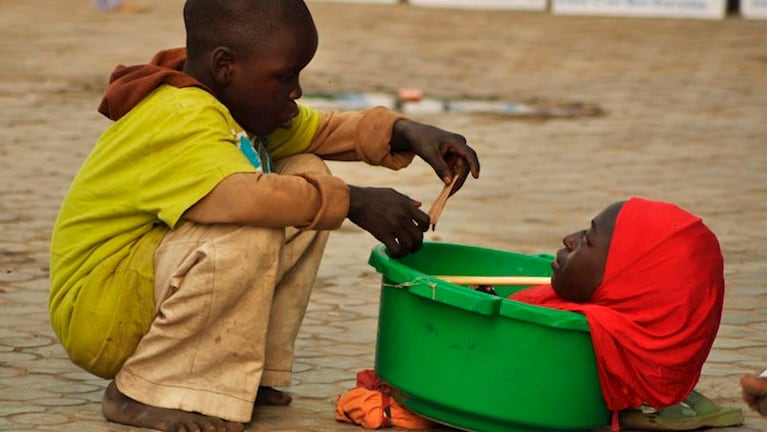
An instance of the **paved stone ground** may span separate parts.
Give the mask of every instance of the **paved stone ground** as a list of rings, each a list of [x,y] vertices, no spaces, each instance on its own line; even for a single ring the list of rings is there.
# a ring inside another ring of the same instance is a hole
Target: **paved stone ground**
[[[722,326],[697,388],[720,403],[746,408],[739,396],[738,376],[767,368],[767,79],[767,23],[732,16],[722,22],[553,16],[536,13],[451,11],[409,7],[311,3],[321,35],[319,54],[304,75],[306,92],[387,91],[413,86],[437,98],[488,98],[556,104],[578,102],[600,106],[605,115],[592,117],[523,120],[495,115],[417,114],[413,117],[465,134],[482,157],[482,176],[450,200],[432,239],[528,252],[555,251],[563,234],[581,228],[607,204],[635,195],[674,201],[703,217],[719,236],[725,253],[728,289]],[[46,311],[49,235],[59,204],[77,168],[107,123],[95,110],[108,73],[115,64],[144,62],[158,49],[183,44],[180,0],[157,1],[149,12],[137,15],[104,15],[93,11],[88,1],[60,0],[0,1],[0,228],[0,431],[127,431],[102,420],[99,402],[105,383],[70,364],[50,329]],[[373,366],[380,277],[365,262],[376,241],[350,224],[333,235],[299,342],[291,408],[258,409],[250,431],[350,431],[359,429],[333,421],[333,402],[338,394],[353,386],[356,371]],[[425,165],[417,163],[401,173],[338,163],[332,168],[351,183],[394,186],[429,205],[441,187]],[[767,421],[748,411],[746,424],[737,431],[767,431]]]

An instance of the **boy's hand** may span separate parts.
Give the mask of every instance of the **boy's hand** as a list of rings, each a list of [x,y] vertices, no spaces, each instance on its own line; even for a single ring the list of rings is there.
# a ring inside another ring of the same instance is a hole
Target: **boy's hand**
[[[470,172],[475,179],[479,177],[480,167],[476,152],[466,144],[466,140],[463,136],[428,125],[405,119],[400,119],[394,125],[391,146],[393,150],[411,150],[429,164],[444,183],[448,185],[457,174],[459,177],[450,193],[452,195],[461,188]]]
[[[397,258],[419,250],[423,242],[423,233],[428,230],[430,219],[428,215],[419,209],[421,203],[413,200],[391,188],[381,188],[349,186],[350,190],[350,205],[348,217],[354,223],[370,233],[385,245],[391,257]]]
[[[740,379],[742,390],[742,395],[744,400],[751,409],[759,413],[763,416],[767,416],[767,378],[763,375],[759,377],[752,375],[742,375]]]

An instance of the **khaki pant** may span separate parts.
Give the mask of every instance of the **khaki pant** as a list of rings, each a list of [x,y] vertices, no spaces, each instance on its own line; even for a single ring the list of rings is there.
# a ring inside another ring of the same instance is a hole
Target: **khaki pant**
[[[156,316],[150,329],[115,378],[118,389],[129,397],[148,405],[200,413],[238,422],[250,422],[258,385],[285,386],[290,384],[294,353],[294,343],[305,313],[329,232],[263,228],[235,225],[200,225],[188,221],[166,235],[155,255],[155,286]],[[277,162],[276,171],[285,174],[310,171],[328,172],[320,158],[310,155],[296,155]]]

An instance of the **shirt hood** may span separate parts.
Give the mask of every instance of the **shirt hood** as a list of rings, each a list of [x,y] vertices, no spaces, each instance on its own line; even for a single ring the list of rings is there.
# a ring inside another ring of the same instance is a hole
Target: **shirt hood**
[[[186,49],[182,47],[160,51],[147,64],[128,66],[120,65],[116,66],[112,73],[107,87],[98,109],[100,113],[112,120],[117,121],[127,113],[149,94],[163,84],[168,84],[178,88],[191,87],[197,87],[212,93],[206,86],[193,77],[182,71],[186,60]]]

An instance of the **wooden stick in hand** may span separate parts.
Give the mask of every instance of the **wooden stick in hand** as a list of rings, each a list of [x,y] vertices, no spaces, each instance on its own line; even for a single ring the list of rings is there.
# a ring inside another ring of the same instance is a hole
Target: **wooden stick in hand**
[[[441,192],[432,205],[428,213],[430,217],[431,227],[432,231],[435,231],[436,224],[446,203],[451,191],[457,180],[459,176],[455,175],[449,185],[444,186]]]

